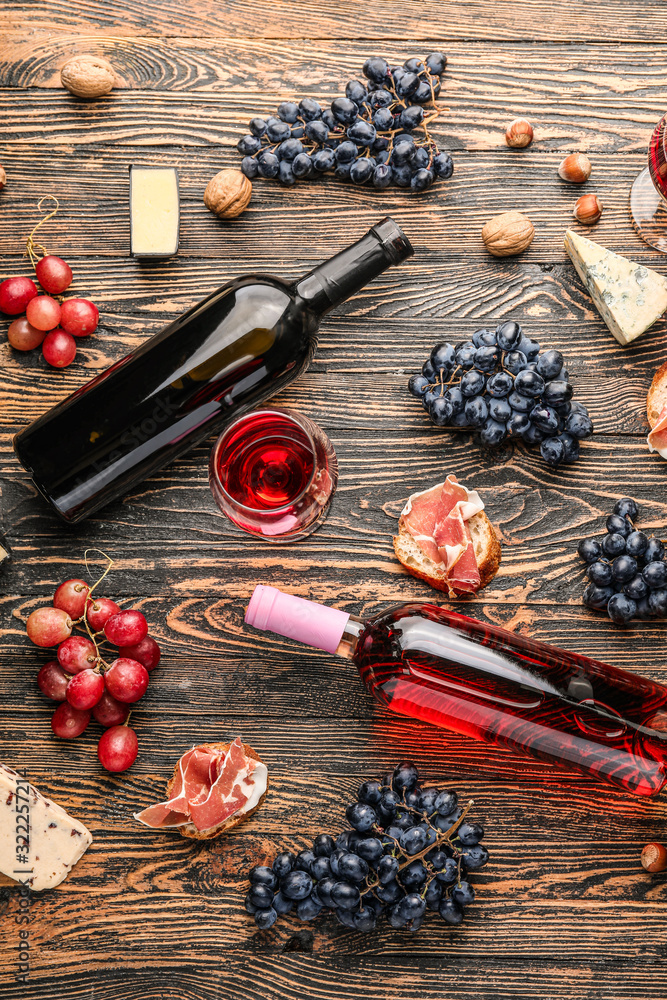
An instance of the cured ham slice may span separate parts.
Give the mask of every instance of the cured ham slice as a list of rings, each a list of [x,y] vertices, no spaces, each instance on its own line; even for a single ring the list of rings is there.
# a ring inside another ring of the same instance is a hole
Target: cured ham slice
[[[651,430],[647,439],[648,447],[651,452],[658,452],[663,458],[667,458],[667,403],[661,410],[657,421]]]
[[[484,509],[484,505],[476,491],[469,491],[451,474],[445,482],[410,497],[402,515],[403,524],[425,554],[437,567],[453,594],[456,590],[476,592],[481,583],[468,522],[470,518]]]
[[[206,830],[218,825],[243,806],[247,801],[247,797],[242,790],[239,779],[247,765],[239,737],[232,744],[216,779],[204,798],[201,795],[190,803],[190,814],[192,821],[199,831]],[[248,763],[255,764],[254,760]]]
[[[237,737],[232,744],[222,748],[211,745],[195,747],[180,758],[171,785],[169,799],[145,809],[134,815],[137,820],[152,828],[188,828],[200,833],[215,830],[235,815],[255,808],[266,791],[268,778],[265,765],[257,759],[246,755],[241,739]]]

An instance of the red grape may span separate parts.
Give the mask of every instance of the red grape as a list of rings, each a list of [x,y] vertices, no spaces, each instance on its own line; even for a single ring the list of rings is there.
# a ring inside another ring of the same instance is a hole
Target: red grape
[[[28,304],[38,293],[37,288],[33,281],[26,277],[11,277],[0,283],[0,311],[8,315],[18,315],[24,312]]]
[[[106,687],[110,694],[117,700],[124,703],[133,703],[137,701],[145,694],[149,681],[149,675],[145,668],[137,661],[127,658],[120,657],[114,661],[104,676]]]
[[[140,642],[132,646],[122,647],[119,650],[120,656],[124,658],[130,658],[136,660],[142,664],[149,673],[156,668],[160,660],[160,648],[156,641],[151,637],[146,635]]]
[[[120,772],[129,768],[135,761],[138,751],[138,740],[134,730],[125,726],[114,726],[106,731],[99,740],[98,747],[98,758],[105,769],[112,772]]]
[[[68,366],[74,359],[76,355],[76,342],[72,336],[59,327],[48,333],[42,345],[42,352],[47,363],[55,367],[63,368]]]
[[[68,675],[66,674],[56,660],[50,660],[42,666],[37,676],[37,684],[44,695],[52,700],[60,702],[65,701],[66,697],[66,690],[69,679]]]
[[[61,313],[61,308],[59,303],[53,298],[47,295],[42,295],[31,299],[26,309],[26,317],[32,326],[39,330],[48,331],[52,330],[59,325]]]
[[[74,674],[92,667],[97,659],[97,654],[94,643],[89,639],[79,635],[73,635],[60,644],[57,651],[58,662],[67,673]]]
[[[28,321],[26,317],[22,316],[11,323],[8,329],[8,340],[11,346],[17,350],[24,351],[32,350],[40,345],[46,336],[45,331],[39,330],[32,326]]]
[[[37,608],[31,613],[26,622],[26,631],[32,642],[38,646],[45,647],[54,646],[66,639],[70,636],[72,629],[72,621],[65,611],[51,607]]]
[[[62,738],[69,739],[78,737],[86,728],[90,720],[91,716],[90,711],[77,710],[66,701],[56,709],[52,717],[51,724],[54,734]]]
[[[88,623],[91,629],[95,632],[101,631],[110,617],[121,611],[120,607],[113,601],[107,598],[96,598],[88,602],[86,614]]]
[[[83,579],[72,578],[59,585],[54,595],[53,603],[54,607],[63,609],[70,615],[72,619],[80,619],[83,615],[89,590],[89,585]]]
[[[133,610],[123,610],[108,619],[104,627],[105,637],[116,646],[132,646],[137,644],[147,635],[148,629],[146,619],[141,612]]]
[[[129,706],[120,702],[115,699],[105,690],[100,700],[92,709],[92,713],[97,722],[101,725],[106,728],[113,726],[122,725],[126,720],[130,712]]]
[[[60,322],[63,329],[74,336],[80,337],[87,336],[93,333],[97,327],[99,319],[99,311],[93,303],[85,299],[71,298],[64,301],[62,305]]]
[[[60,294],[68,288],[73,278],[72,270],[64,260],[54,255],[47,255],[36,264],[35,269],[38,280],[44,290],[51,295]]]
[[[70,680],[67,686],[66,698],[70,705],[77,709],[84,710],[93,708],[100,700],[105,690],[104,680],[101,674],[92,669],[88,668],[74,675]]]

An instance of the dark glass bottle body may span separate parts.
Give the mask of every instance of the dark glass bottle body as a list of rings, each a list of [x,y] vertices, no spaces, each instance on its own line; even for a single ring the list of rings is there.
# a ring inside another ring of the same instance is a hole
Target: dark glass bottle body
[[[353,659],[368,690],[388,709],[493,744],[586,773],[638,795],[654,796],[667,784],[667,688],[644,677],[482,623],[431,604],[412,604],[393,608],[364,623],[350,619],[338,653]]]
[[[412,247],[392,220],[384,219],[357,242],[292,285],[277,277],[251,274],[229,282],[126,357],[82,387],[16,436],[13,448],[45,498],[68,522],[77,522],[123,494],[210,435],[219,432],[227,422],[279,392],[308,366],[316,345],[315,336],[321,317],[388,267],[410,255]]]

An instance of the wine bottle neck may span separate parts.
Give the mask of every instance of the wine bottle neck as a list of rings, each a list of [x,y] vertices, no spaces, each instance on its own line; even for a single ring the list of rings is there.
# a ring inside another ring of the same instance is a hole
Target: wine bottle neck
[[[365,623],[354,616],[349,616],[339,643],[335,651],[335,655],[341,656],[350,659],[355,659],[358,641],[361,634],[365,627]]]
[[[374,226],[358,241],[314,269],[294,285],[294,292],[306,302],[309,308],[319,315],[326,313],[353,295],[390,266],[400,263],[414,252],[409,240],[391,218],[387,217]]]

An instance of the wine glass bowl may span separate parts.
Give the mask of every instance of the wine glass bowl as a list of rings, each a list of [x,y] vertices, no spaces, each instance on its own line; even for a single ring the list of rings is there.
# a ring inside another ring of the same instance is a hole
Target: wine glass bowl
[[[638,233],[645,242],[663,253],[667,252],[667,115],[666,113],[657,124],[652,134],[648,151],[648,166],[643,169],[632,186],[630,196],[630,211],[633,224]]]
[[[301,539],[316,529],[325,517],[335,490],[338,476],[335,452],[326,434],[312,421],[298,413],[277,407],[264,407],[241,416],[220,435],[212,451],[209,467],[209,482],[215,500],[221,510],[238,528],[273,542],[287,542]]]

